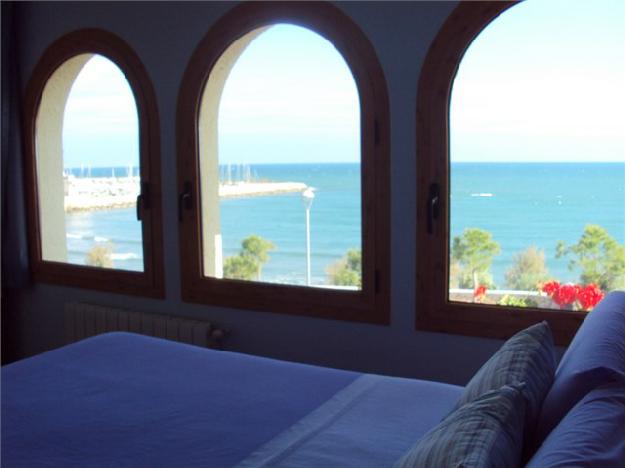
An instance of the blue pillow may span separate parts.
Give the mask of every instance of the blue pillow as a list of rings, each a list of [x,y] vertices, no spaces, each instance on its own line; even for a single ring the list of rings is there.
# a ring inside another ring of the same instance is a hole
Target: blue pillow
[[[611,292],[588,314],[564,355],[557,369],[552,387],[546,395],[540,415],[536,435],[536,446],[540,444],[549,433],[575,404],[581,400],[588,392],[597,387],[618,380],[625,372],[625,292]]]
[[[440,423],[423,436],[395,465],[396,468],[425,467],[483,467],[487,466],[502,467],[516,467],[520,465],[525,405],[525,399],[522,393],[523,384],[516,384],[487,392],[477,399],[461,407],[449,415]]]
[[[548,323],[543,321],[519,332],[509,339],[478,371],[467,385],[460,399],[455,408],[474,400],[489,390],[496,389],[504,385],[519,382],[526,383],[523,392],[527,400],[527,408],[525,414],[526,435],[533,432],[535,427],[543,400],[553,381],[556,364],[555,352],[553,338]]]
[[[527,466],[531,468],[554,467],[589,467],[616,468],[625,466],[625,380],[594,389],[575,405],[559,424],[548,436]]]

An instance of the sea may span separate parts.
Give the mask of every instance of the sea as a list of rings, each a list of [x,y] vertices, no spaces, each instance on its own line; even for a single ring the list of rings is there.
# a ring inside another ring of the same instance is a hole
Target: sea
[[[570,244],[578,242],[586,224],[598,224],[620,243],[625,245],[625,163],[451,163],[451,237],[461,234],[465,228],[476,227],[490,231],[502,252],[493,259],[491,270],[497,288],[505,288],[504,274],[513,262],[513,256],[531,246],[542,248],[551,277],[563,282],[578,281],[579,271],[568,269],[568,260],[554,258],[558,240]],[[328,267],[341,259],[347,250],[361,247],[359,164],[274,164],[256,165],[220,171],[223,177],[251,176],[254,180],[304,182],[315,189],[315,197],[310,209],[311,275],[313,284],[326,284]],[[300,193],[223,199],[220,203],[223,256],[235,255],[240,249],[242,240],[253,233],[271,241],[275,247],[262,271],[262,281],[296,284],[304,284],[306,280],[306,233],[305,210]],[[114,267],[142,271],[141,232],[134,208],[71,213],[65,214],[69,263],[83,263],[87,252],[97,241],[112,244]],[[87,169],[75,168],[68,170],[75,176],[107,177],[127,175],[129,169],[120,167]],[[405,204],[414,212],[415,204]]]

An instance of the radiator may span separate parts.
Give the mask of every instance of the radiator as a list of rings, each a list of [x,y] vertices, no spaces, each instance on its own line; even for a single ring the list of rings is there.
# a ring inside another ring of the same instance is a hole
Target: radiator
[[[225,332],[221,329],[212,327],[210,322],[122,309],[82,303],[65,303],[65,331],[67,344],[92,336],[113,331],[125,331],[162,338],[208,348],[221,348],[221,340]]]

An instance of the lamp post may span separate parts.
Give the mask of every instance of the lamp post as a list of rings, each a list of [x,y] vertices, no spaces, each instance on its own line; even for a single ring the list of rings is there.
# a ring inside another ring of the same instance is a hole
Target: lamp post
[[[302,201],[304,205],[305,209],[306,221],[306,250],[307,266],[306,281],[306,285],[311,286],[311,261],[310,254],[311,256],[310,239],[310,210],[314,197],[314,189],[308,186],[302,193]]]

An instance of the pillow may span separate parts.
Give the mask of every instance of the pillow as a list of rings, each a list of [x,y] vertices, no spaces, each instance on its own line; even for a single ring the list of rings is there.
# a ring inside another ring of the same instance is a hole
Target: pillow
[[[525,427],[527,435],[534,430],[543,400],[549,389],[553,380],[556,363],[553,338],[548,324],[544,321],[519,332],[505,342],[503,346],[481,367],[468,384],[455,408],[474,400],[487,391],[499,388],[504,385],[516,382],[524,382],[525,386],[523,392],[527,400]]]
[[[575,405],[559,424],[548,436],[527,466],[534,468],[549,466],[550,467],[623,467],[625,463],[625,380],[594,389]]]
[[[588,314],[565,353],[557,369],[553,384],[544,400],[536,432],[536,445],[540,444],[553,428],[557,425],[567,412],[591,390],[599,386],[618,380],[625,372],[625,292],[611,292]]]
[[[396,468],[420,467],[481,467],[485,466],[508,467],[518,467],[521,460],[521,452],[525,405],[525,398],[522,393],[523,384],[516,384],[487,392],[476,400],[461,407],[449,415],[440,423],[423,436],[395,465]]]

